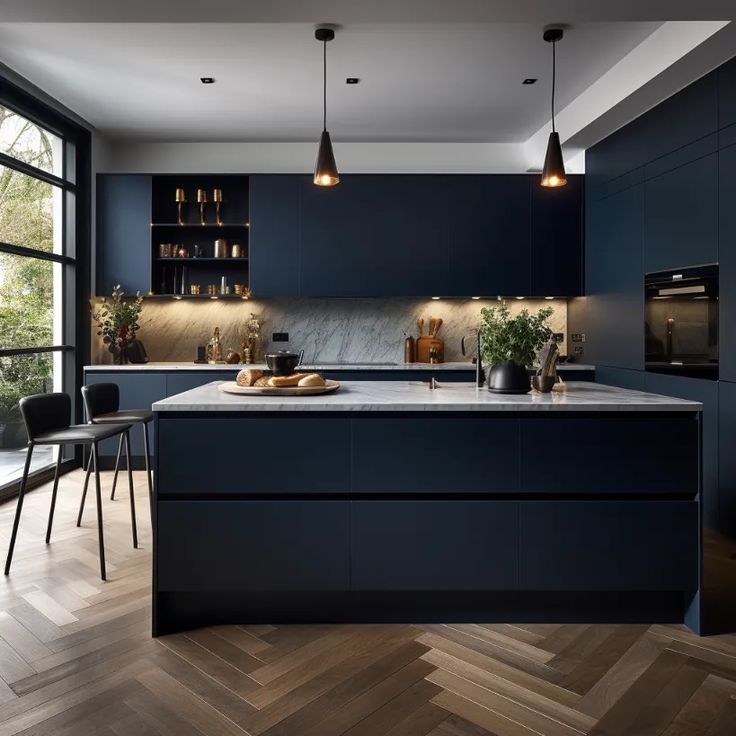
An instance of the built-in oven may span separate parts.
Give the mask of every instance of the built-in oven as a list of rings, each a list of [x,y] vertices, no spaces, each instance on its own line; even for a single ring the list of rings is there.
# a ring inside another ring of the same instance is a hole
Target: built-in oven
[[[718,264],[705,265],[645,274],[645,366],[647,371],[718,380],[718,300]]]

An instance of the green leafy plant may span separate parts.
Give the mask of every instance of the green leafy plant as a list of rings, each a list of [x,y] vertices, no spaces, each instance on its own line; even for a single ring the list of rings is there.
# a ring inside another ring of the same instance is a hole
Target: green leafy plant
[[[115,285],[110,302],[105,301],[92,315],[98,326],[97,335],[102,337],[103,341],[111,352],[117,356],[122,357],[125,349],[135,338],[139,325],[138,321],[143,307],[143,299],[139,292],[134,300],[125,300],[123,292],[120,285]]]
[[[552,308],[542,308],[534,316],[525,308],[515,317],[510,317],[510,311],[505,302],[481,309],[481,332],[482,358],[485,363],[496,364],[509,360],[527,368],[532,367],[538,352],[553,334],[546,322],[553,312]]]

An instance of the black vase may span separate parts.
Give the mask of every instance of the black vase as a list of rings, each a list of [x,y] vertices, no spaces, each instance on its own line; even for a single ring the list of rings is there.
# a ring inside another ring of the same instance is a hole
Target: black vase
[[[527,394],[531,389],[530,379],[526,368],[510,360],[492,365],[488,379],[488,388],[490,392],[505,394]]]

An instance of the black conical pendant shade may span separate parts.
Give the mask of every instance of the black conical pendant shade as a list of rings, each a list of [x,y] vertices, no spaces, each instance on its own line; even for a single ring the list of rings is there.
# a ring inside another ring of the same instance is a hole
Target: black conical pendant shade
[[[541,185],[545,187],[555,187],[564,186],[567,182],[559,136],[558,132],[551,132],[549,136],[542,174],[541,181]]]
[[[340,179],[336,164],[330,137],[328,130],[323,130],[320,140],[313,181],[315,185],[322,186],[333,186],[339,183]]]

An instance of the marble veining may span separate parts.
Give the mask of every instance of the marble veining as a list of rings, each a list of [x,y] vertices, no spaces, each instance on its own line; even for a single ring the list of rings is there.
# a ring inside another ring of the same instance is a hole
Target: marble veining
[[[222,382],[216,381],[154,403],[153,410],[161,412],[296,411],[469,411],[517,412],[541,411],[700,411],[703,404],[664,396],[585,382],[569,382],[564,390],[543,394],[533,392],[523,395],[498,395],[468,383],[443,385],[431,391],[427,383],[394,381],[362,382],[343,382],[337,392],[322,396],[246,396],[223,393],[217,386]]]
[[[303,364],[298,367],[298,371],[380,371],[384,372],[399,371],[429,371],[434,372],[475,370],[475,364],[467,362],[449,362],[438,364],[414,363],[399,363],[392,365],[382,365],[354,363],[337,365],[333,364]],[[122,371],[216,371],[220,372],[230,370],[236,371],[245,368],[268,370],[267,364],[257,363],[245,365],[180,363],[176,362],[150,362],[146,364],[130,364],[120,365],[110,364],[85,366],[83,370],[90,371],[117,372]],[[562,373],[581,371],[595,371],[595,366],[575,363],[558,365],[558,370]]]
[[[495,299],[474,300],[446,299],[439,300],[391,298],[305,299],[255,299],[247,302],[220,300],[187,301],[145,300],[138,334],[145,346],[151,361],[181,362],[194,360],[196,348],[209,340],[215,326],[220,326],[224,350],[238,350],[249,314],[254,313],[261,322],[265,349],[305,350],[305,363],[313,364],[342,362],[355,363],[389,362],[403,363],[403,343],[406,334],[417,335],[416,318],[425,318],[425,335],[430,317],[443,318],[443,324],[438,334],[445,342],[445,360],[451,362],[462,361],[461,337],[469,338],[471,354],[475,347],[470,333],[479,325],[481,307],[496,303]],[[509,299],[507,303],[513,315],[526,308],[533,312],[550,305],[554,311],[548,323],[553,332],[567,334],[567,304],[565,300]],[[112,357],[92,331],[93,364],[112,363]],[[289,332],[289,342],[273,344],[270,340],[273,332]],[[567,352],[564,341],[560,352]]]

